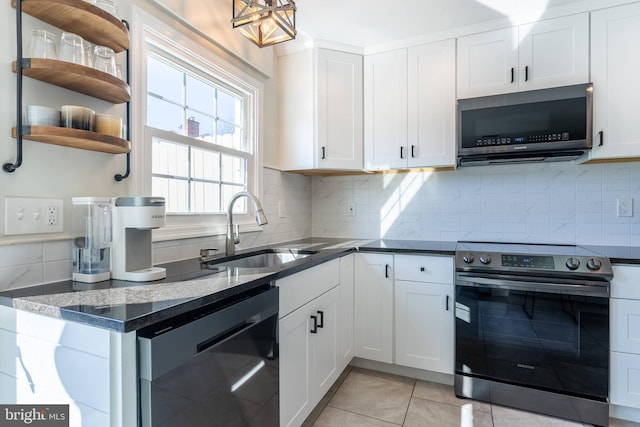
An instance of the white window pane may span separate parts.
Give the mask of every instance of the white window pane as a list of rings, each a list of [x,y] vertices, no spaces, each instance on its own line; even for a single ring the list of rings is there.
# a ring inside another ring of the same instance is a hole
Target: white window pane
[[[242,139],[242,131],[241,129],[220,121],[217,122],[216,139],[216,143],[223,146],[243,151],[247,151],[244,143]]]
[[[159,174],[183,177],[188,177],[188,163],[189,149],[187,146],[157,139],[153,141],[152,150],[153,160],[152,169],[152,173]]]
[[[226,183],[232,183],[237,184],[246,185],[246,159],[236,157],[232,156],[222,155],[222,181]]]
[[[222,205],[225,210],[227,209],[229,201],[230,201],[233,195],[241,191],[246,191],[246,187],[242,186],[222,185]],[[247,197],[240,197],[234,204],[233,213],[247,213]]]
[[[188,118],[187,125],[188,130],[187,135],[188,136],[208,141],[213,141],[215,133],[214,130],[214,117],[202,114],[191,110],[187,110],[186,114]]]
[[[159,99],[151,96],[147,96],[147,125],[156,128],[163,130],[175,132],[179,134],[184,134],[184,111],[182,107]]]
[[[216,152],[205,151],[205,150],[192,149],[192,158],[191,162],[192,168],[192,177],[196,179],[200,179],[216,181],[220,181],[220,154]]]
[[[170,100],[182,104],[184,83],[183,78],[183,73],[179,70],[170,66],[163,62],[158,60],[152,56],[148,56],[147,77],[147,91],[155,94],[167,100]]]
[[[182,213],[189,212],[188,193],[188,181],[154,177],[152,181],[153,191],[153,195],[164,196],[166,200],[166,212],[175,213]]]
[[[239,99],[223,91],[219,90],[217,92],[217,101],[216,105],[217,109],[216,114],[219,119],[234,125],[242,126],[242,115],[238,113],[242,110],[241,104],[243,102]]]
[[[192,211],[197,212],[218,213],[222,212],[220,204],[220,185],[211,183],[193,182],[192,185]]]
[[[213,115],[214,111],[215,89],[211,84],[208,84],[197,78],[187,75],[186,80],[186,104],[190,109],[197,110],[203,113]]]

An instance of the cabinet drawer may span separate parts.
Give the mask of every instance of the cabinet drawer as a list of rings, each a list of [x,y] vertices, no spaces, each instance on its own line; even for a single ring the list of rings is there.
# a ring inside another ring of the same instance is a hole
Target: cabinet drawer
[[[339,284],[340,278],[340,270],[339,259],[335,259],[293,275],[276,281],[276,286],[280,287],[279,298],[279,318],[281,318]]]
[[[436,283],[453,284],[453,258],[448,256],[400,255],[395,255],[395,279],[400,280],[429,282]]]
[[[612,298],[610,301],[610,312],[611,350],[615,351],[640,354],[640,300],[620,299]]]
[[[623,298],[640,300],[640,266],[622,265],[614,265],[613,267],[614,277],[611,283],[611,298]]]

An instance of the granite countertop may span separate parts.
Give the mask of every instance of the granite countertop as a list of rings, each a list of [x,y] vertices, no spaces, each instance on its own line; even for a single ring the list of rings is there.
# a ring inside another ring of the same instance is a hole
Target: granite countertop
[[[273,246],[303,250],[310,249],[318,252],[305,258],[274,268],[258,269],[233,268],[209,269],[197,259],[179,261],[162,265],[167,269],[167,278],[158,281],[142,283],[112,280],[91,284],[70,281],[65,281],[0,292],[0,304],[14,308],[121,332],[130,332],[214,303],[344,255],[356,250],[366,252],[416,253],[454,256],[457,242],[447,241],[367,240],[324,238],[310,238],[278,244]],[[640,247],[583,246],[592,251],[611,258],[612,263],[640,264]],[[264,247],[237,252],[241,254],[268,248]],[[213,259],[225,257],[221,255]]]

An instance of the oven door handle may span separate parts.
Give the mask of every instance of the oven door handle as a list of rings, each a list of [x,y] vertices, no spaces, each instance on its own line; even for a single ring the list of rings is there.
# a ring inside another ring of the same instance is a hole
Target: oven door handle
[[[609,288],[608,283],[599,283],[589,282],[589,284],[562,283],[552,282],[538,282],[526,280],[519,280],[496,278],[479,277],[471,275],[461,274],[456,274],[456,286],[461,286],[483,288],[508,289],[524,291],[563,294],[579,295],[601,297],[609,297]]]

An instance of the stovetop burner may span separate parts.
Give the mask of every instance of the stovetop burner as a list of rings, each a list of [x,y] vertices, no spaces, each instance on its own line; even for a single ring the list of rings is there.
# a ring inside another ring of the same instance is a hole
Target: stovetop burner
[[[480,242],[459,242],[456,248],[456,271],[501,273],[528,274],[547,276],[578,277],[587,277],[600,280],[610,280],[613,275],[610,260],[588,249],[574,245],[523,244],[515,243]]]

